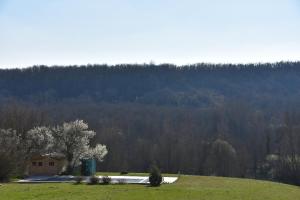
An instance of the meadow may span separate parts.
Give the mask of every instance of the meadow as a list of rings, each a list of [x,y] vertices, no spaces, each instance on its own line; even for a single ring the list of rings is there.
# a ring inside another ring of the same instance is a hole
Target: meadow
[[[121,185],[93,185],[65,183],[31,184],[22,184],[14,183],[2,184],[0,187],[0,199],[3,200],[116,200],[120,199],[125,200],[141,200],[139,199],[150,200],[172,200],[176,199],[185,200],[205,200],[209,199],[218,200],[286,200],[295,200],[300,198],[300,187],[284,184],[271,182],[246,179],[197,176],[189,176],[181,175],[179,179],[175,184],[163,185],[159,187],[151,187],[144,185],[131,185],[127,184]],[[140,174],[132,174],[135,175],[142,175]]]

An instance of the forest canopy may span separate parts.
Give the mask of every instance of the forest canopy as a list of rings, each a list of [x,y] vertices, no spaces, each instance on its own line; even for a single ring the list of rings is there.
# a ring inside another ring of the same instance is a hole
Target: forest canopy
[[[298,86],[300,83],[300,63],[296,62],[294,63],[258,64],[238,65],[229,65],[198,64],[185,66],[177,66],[169,64],[156,65],[152,64],[138,65],[121,65],[111,66],[103,65],[69,66],[64,67],[56,66],[49,67],[45,66],[37,66],[29,68],[21,69],[0,70],[0,89],[1,99],[11,97],[35,103],[47,103],[58,102],[62,100],[88,100],[96,102],[119,103],[133,103],[157,105],[207,107],[220,105],[226,102],[231,102],[235,100],[247,101],[248,103],[257,107],[281,107],[298,102],[299,94]]]

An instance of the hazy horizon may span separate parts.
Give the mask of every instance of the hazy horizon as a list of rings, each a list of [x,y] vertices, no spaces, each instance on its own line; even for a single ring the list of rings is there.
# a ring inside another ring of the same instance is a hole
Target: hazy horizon
[[[157,64],[166,63],[181,65],[199,63],[271,63],[283,61],[300,61],[300,3],[296,0],[245,0],[241,1],[231,0],[225,2],[220,0],[206,1],[187,0],[183,2],[179,0],[147,1],[128,0],[124,1],[116,0],[107,1],[59,0],[28,1],[14,0],[0,0],[0,68],[14,68],[29,67],[35,65],[64,65],[107,64],[111,65],[124,63],[129,64],[153,62]]]

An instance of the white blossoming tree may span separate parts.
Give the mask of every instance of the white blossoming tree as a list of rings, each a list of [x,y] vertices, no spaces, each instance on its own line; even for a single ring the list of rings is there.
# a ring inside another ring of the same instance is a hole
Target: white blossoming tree
[[[47,127],[41,126],[43,127],[36,127],[28,131],[26,137],[26,144],[24,144],[25,151],[27,156],[31,156],[33,154],[42,154],[51,152],[53,150],[54,140],[51,129]]]
[[[81,157],[84,159],[91,159],[93,158],[99,161],[103,161],[103,159],[106,155],[107,154],[107,150],[106,146],[101,144],[97,144],[94,148],[89,148],[89,149],[86,153],[86,154]]]
[[[90,143],[91,139],[95,136],[95,132],[88,129],[88,125],[81,120],[76,120],[76,121],[65,123],[61,126],[54,128],[52,134],[54,138],[55,148],[57,152],[63,153],[66,157],[68,164],[67,172],[72,173],[76,165],[78,165],[81,159],[94,158],[102,161],[107,153],[107,149],[105,145],[97,144],[95,148],[90,147]]]
[[[97,144],[93,147],[90,146],[91,139],[95,136],[95,132],[88,129],[88,125],[81,120],[76,120],[76,121],[65,123],[61,126],[53,127],[47,127],[43,126],[34,128],[30,130],[24,135],[20,137],[15,130],[9,129],[0,129],[0,172],[4,172],[2,174],[2,180],[5,174],[6,175],[12,172],[18,165],[21,171],[26,171],[26,164],[32,155],[51,153],[60,153],[64,154],[68,162],[67,172],[72,173],[76,165],[80,164],[80,159],[96,159],[101,162],[108,152],[105,145]],[[14,166],[9,165],[10,162]],[[0,174],[0,180],[1,178],[1,173]]]

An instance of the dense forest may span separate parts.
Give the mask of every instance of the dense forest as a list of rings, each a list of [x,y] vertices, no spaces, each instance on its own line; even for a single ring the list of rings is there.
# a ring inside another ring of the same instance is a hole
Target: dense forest
[[[0,70],[0,128],[4,129],[13,128],[17,133],[25,135],[28,130],[35,126],[56,124],[82,118],[97,134],[93,142],[107,144],[108,153],[104,161],[98,164],[98,170],[107,171],[131,171],[142,172],[147,171],[152,163],[157,164],[163,172],[190,174],[245,177],[276,180],[300,185],[300,62],[280,62],[282,63],[237,65],[225,64],[199,64],[184,66],[177,66],[168,64],[120,65],[113,66],[103,65],[71,66],[36,66],[24,69],[10,69]]]

